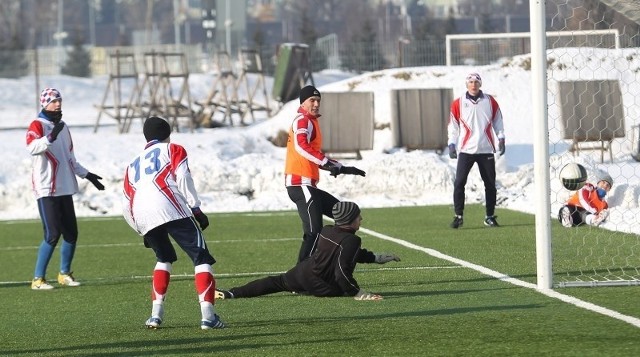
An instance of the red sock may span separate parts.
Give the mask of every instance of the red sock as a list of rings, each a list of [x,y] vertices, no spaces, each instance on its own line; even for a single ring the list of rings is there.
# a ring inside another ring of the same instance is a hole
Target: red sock
[[[198,294],[200,303],[201,302],[205,301],[214,304],[215,286],[215,280],[213,276],[211,266],[203,264],[196,267],[195,270],[195,284],[196,290]]]
[[[165,297],[168,287],[170,280],[170,272],[164,269],[159,269],[158,265],[153,273],[153,280],[151,296],[153,302],[159,300],[163,301]]]

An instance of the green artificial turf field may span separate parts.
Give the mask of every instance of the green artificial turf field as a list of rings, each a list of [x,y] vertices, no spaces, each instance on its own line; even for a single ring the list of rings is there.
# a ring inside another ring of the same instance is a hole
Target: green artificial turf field
[[[83,285],[76,288],[58,287],[55,279],[59,264],[58,247],[49,265],[47,277],[57,289],[49,291],[33,291],[29,288],[42,229],[39,221],[0,222],[0,356],[160,356],[263,355],[426,356],[640,356],[640,328],[617,318],[594,312],[543,294],[532,288],[537,283],[534,216],[507,210],[498,210],[500,228],[483,227],[483,207],[472,205],[466,208],[465,225],[459,230],[450,229],[451,208],[446,206],[364,209],[361,235],[364,247],[375,252],[394,252],[402,258],[402,262],[358,265],[355,276],[363,289],[383,295],[384,301],[356,301],[351,298],[321,298],[285,293],[255,298],[217,301],[216,308],[228,329],[203,331],[199,329],[200,312],[192,279],[193,267],[184,253],[179,251],[166,301],[163,328],[149,331],[143,326],[150,313],[150,278],[155,262],[154,255],[120,217],[79,220],[80,237],[73,266],[75,276]],[[296,212],[208,214],[212,225],[205,231],[210,250],[218,262],[214,266],[218,288],[229,288],[272,273],[282,272],[294,265],[301,240],[300,222]],[[639,287],[600,287],[596,288],[561,288],[554,291],[636,319],[640,318]],[[562,247],[567,230],[553,222],[554,246]],[[502,274],[501,279],[473,268],[478,267]]]

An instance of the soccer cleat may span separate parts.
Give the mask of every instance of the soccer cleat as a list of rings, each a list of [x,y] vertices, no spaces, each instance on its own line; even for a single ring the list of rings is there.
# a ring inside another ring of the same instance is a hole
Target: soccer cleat
[[[162,319],[158,317],[154,317],[152,316],[145,322],[145,326],[149,329],[158,329],[162,323]]]
[[[494,215],[495,216],[487,216],[484,221],[484,225],[490,227],[499,227],[499,225],[496,219],[498,217]]]
[[[573,225],[573,221],[571,212],[569,207],[565,206],[560,209],[558,218],[563,227],[572,227]]]
[[[463,224],[463,217],[461,216],[455,215],[453,221],[450,225],[450,227],[456,229],[462,226]]]
[[[47,282],[44,278],[34,278],[31,284],[31,289],[34,290],[50,290],[55,288]]]
[[[214,314],[214,319],[213,321],[207,320],[201,320],[201,329],[203,330],[216,329],[220,329],[225,328],[225,324],[222,322],[217,314]]]
[[[82,284],[80,282],[76,281],[72,274],[72,272],[67,273],[69,274],[59,273],[57,278],[58,282],[61,285],[74,287],[79,286]]]
[[[233,294],[229,291],[216,289],[215,292],[215,299],[217,300],[221,300],[234,298]]]

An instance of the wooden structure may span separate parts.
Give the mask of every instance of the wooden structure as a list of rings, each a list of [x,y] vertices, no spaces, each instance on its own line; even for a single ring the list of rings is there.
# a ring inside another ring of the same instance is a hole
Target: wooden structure
[[[174,130],[179,131],[179,119],[183,118],[187,120],[187,124],[192,132],[196,125],[196,114],[191,105],[191,98],[190,89],[188,81],[189,77],[189,72],[186,58],[184,53],[159,53],[159,70],[155,84],[151,91],[150,97],[154,105],[150,110],[147,117],[154,115],[161,116],[168,120]]]
[[[198,113],[199,121],[203,126],[212,127],[214,115],[218,112],[223,114],[222,122],[228,121],[228,125],[233,125],[232,118],[232,114],[240,114],[240,109],[238,106],[238,96],[236,82],[237,77],[232,68],[230,58],[228,52],[220,51],[215,55],[215,64],[217,69],[217,73],[207,97],[203,100],[194,102],[201,107]]]
[[[257,51],[250,49],[241,49],[239,56],[239,60],[242,65],[242,69],[236,83],[236,93],[239,94],[242,85],[247,99],[242,99],[238,98],[238,104],[241,114],[241,123],[245,124],[244,119],[247,114],[250,114],[252,121],[255,122],[254,111],[266,111],[268,116],[270,114],[269,101],[260,57]],[[264,104],[257,102],[255,96],[261,89],[264,100]],[[253,85],[250,85],[248,75],[252,74],[255,78]]]
[[[94,127],[94,133],[98,130],[101,118],[103,114],[115,119],[119,133],[128,132],[131,119],[142,114],[136,110],[134,105],[135,97],[140,90],[137,70],[134,55],[127,53],[119,53],[117,50],[116,53],[109,55],[108,61],[109,79],[101,103],[94,106],[99,110]],[[128,96],[123,88],[127,87],[129,92]]]
[[[143,53],[143,64],[144,70],[142,82],[136,95],[134,109],[139,116],[145,119],[152,115],[162,115],[162,111],[159,106],[159,101],[153,91],[159,86],[160,68],[160,53],[158,52],[152,51]]]

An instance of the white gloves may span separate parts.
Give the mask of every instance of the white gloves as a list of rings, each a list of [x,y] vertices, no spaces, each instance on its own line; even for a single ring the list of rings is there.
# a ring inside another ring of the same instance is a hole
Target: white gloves
[[[591,216],[593,216],[591,220],[591,225],[598,226],[605,221],[608,217],[609,213],[608,209],[606,209],[601,211],[597,214]]]
[[[383,300],[383,297],[381,295],[370,293],[360,289],[354,297],[355,300],[363,301],[367,300],[372,301]],[[392,253],[376,253],[375,256],[375,263],[384,264],[393,261],[400,261],[400,258],[396,255]]]
[[[382,264],[389,263],[387,262],[394,261],[400,261],[400,258],[394,254],[390,253],[377,253],[379,254],[375,254],[375,263]]]
[[[369,293],[361,289],[359,291],[354,297],[355,300],[363,301],[367,300],[371,301],[376,300],[381,300],[384,298],[380,295],[374,294],[373,293]]]

